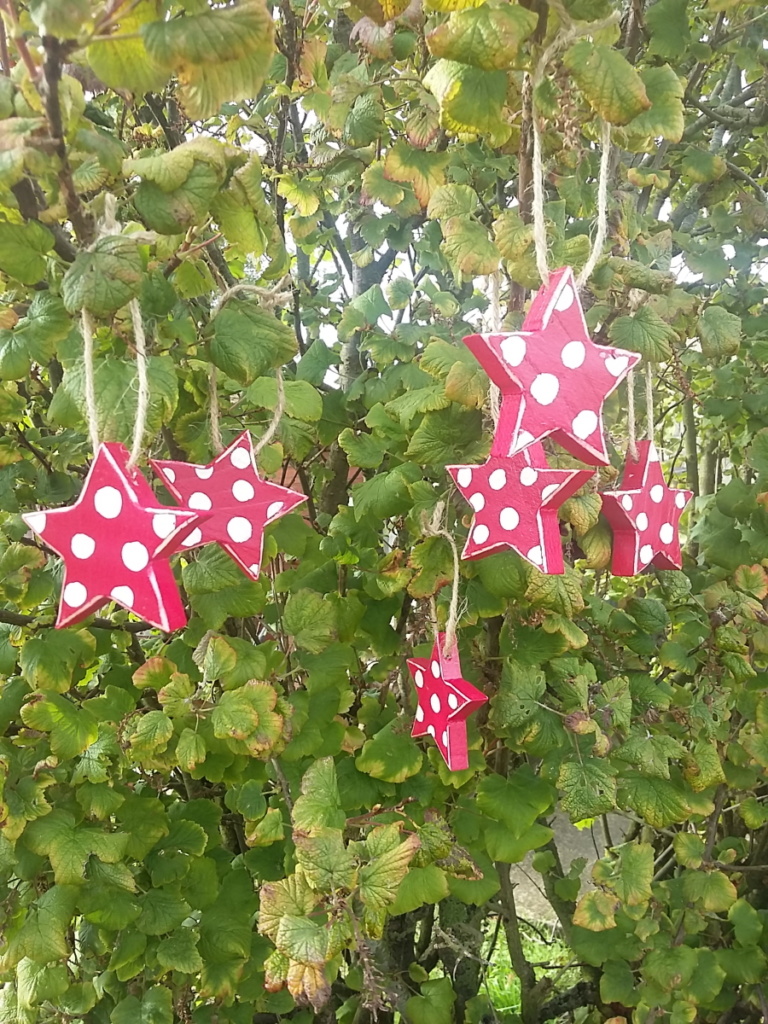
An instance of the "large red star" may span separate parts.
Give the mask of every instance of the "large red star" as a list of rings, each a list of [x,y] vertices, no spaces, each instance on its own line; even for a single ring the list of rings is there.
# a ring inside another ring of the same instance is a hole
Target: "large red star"
[[[653,442],[646,440],[637,443],[639,461],[627,459],[620,489],[602,492],[602,510],[613,530],[614,538],[611,570],[613,574],[621,576],[634,576],[651,564],[661,569],[680,569],[682,565],[679,531],[679,523],[682,513],[692,496],[691,491],[668,487],[663,476],[657,451]]]
[[[183,541],[183,547],[188,549],[213,542],[218,543],[251,579],[258,578],[262,559],[264,527],[287,513],[307,499],[305,495],[263,480],[259,475],[255,463],[252,439],[249,431],[243,431],[224,452],[206,466],[176,461],[151,460],[151,464],[173,496],[184,506],[209,512],[207,519]]]
[[[520,331],[510,334],[471,335],[463,339],[502,393],[502,407],[492,449],[492,455],[510,455],[549,435],[573,455],[588,464],[608,464],[608,459],[603,430],[603,403],[641,357],[635,353],[616,348],[595,345],[590,339],[571,268],[562,268],[552,274],[548,284],[537,293]]]
[[[483,465],[446,467],[462,494],[475,512],[462,558],[473,559],[508,548],[514,550],[543,572],[549,574],[563,574],[564,566],[557,509],[594,475],[592,470],[554,469],[548,467],[542,444],[536,443],[510,457],[493,456]]]
[[[443,652],[445,635],[439,632],[429,658],[410,658],[407,663],[416,686],[418,703],[412,733],[414,737],[431,735],[450,770],[465,770],[469,765],[466,723],[468,716],[488,700],[487,696],[462,677],[458,649],[456,641],[446,657]]]
[[[122,444],[106,443],[99,446],[79,497],[71,507],[25,513],[22,518],[43,541],[64,560],[64,579],[56,626],[60,628],[80,621],[111,600],[161,629],[171,631],[185,626],[186,616],[167,556],[177,549],[185,536],[205,517],[198,512],[159,505],[147,481],[137,469],[128,469],[129,453]]]

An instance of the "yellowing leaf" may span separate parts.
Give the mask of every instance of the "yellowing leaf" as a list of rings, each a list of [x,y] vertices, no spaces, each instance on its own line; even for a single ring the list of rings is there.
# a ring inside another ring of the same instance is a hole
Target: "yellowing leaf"
[[[374,857],[371,861],[360,869],[359,884],[360,897],[370,910],[385,910],[394,900],[401,882],[414,855],[421,845],[417,835],[411,835],[403,842],[391,849]],[[396,826],[384,826],[390,830]]]
[[[384,165],[384,175],[389,181],[406,182],[412,185],[415,193],[422,206],[426,207],[434,190],[445,182],[445,171],[449,158],[446,152],[437,153],[415,150],[400,139],[387,153]]]
[[[490,274],[499,268],[499,255],[484,226],[465,217],[450,217],[441,224],[444,238],[441,248],[457,277],[464,275],[471,277]]]
[[[579,901],[574,912],[573,919],[573,924],[591,931],[604,931],[615,927],[615,911],[618,905],[617,899],[605,892],[593,890],[584,894]]]
[[[506,70],[513,66],[522,43],[534,30],[538,21],[537,14],[519,5],[508,5],[496,7],[484,3],[478,7],[452,13],[448,20],[426,35],[427,44],[432,54],[438,57],[467,64],[487,70]]]
[[[622,54],[612,47],[583,40],[573,45],[564,56],[563,61],[590,105],[605,120],[618,125],[626,124],[651,105],[642,80],[637,72]]]
[[[92,43],[87,50],[87,59],[93,72],[110,88],[126,90],[138,94],[162,90],[170,76],[170,68],[150,57],[140,31],[143,26],[157,18],[156,4],[150,0],[141,0],[137,5],[125,5],[125,11],[114,24],[114,39],[105,39]]]
[[[454,61],[438,60],[424,78],[424,84],[435,96],[439,102],[441,122],[444,128],[455,134],[473,134],[488,135],[494,145],[501,145],[509,138],[511,128],[502,115],[507,93],[508,84],[506,72],[496,70],[484,70]]]

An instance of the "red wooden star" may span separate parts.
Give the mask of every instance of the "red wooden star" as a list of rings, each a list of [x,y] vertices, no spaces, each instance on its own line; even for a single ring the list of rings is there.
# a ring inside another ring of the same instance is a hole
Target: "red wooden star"
[[[638,441],[638,462],[627,458],[620,489],[602,492],[602,510],[613,530],[614,538],[611,572],[620,576],[634,576],[651,564],[662,569],[680,569],[682,564],[679,534],[679,523],[682,513],[692,496],[691,491],[668,487],[663,476],[657,451],[652,441]]]
[[[536,443],[510,457],[491,456],[484,465],[446,467],[462,494],[473,508],[475,512],[462,558],[473,559],[508,548],[514,550],[543,572],[549,574],[563,574],[564,566],[557,509],[593,476],[592,470],[554,469],[548,467],[542,444]]]
[[[262,559],[264,527],[287,513],[307,499],[305,495],[263,480],[258,473],[255,462],[251,434],[245,430],[225,451],[209,464],[203,466],[176,461],[151,460],[151,464],[173,496],[184,506],[209,512],[207,519],[183,541],[183,547],[188,549],[214,542],[219,544],[251,579],[258,579]]]
[[[502,406],[491,455],[510,455],[549,435],[573,455],[588,464],[608,464],[608,459],[603,430],[603,403],[640,358],[638,354],[620,349],[594,344],[590,339],[571,268],[564,268],[552,273],[548,284],[537,293],[520,331],[510,334],[471,335],[463,339],[502,393]]]
[[[198,512],[159,505],[147,481],[136,468],[128,469],[129,453],[122,444],[106,443],[99,446],[79,497],[71,507],[25,513],[22,519],[55,552],[64,560],[64,579],[56,627],[65,627],[84,619],[103,604],[113,601],[161,629],[171,631],[185,626],[186,617],[168,557],[204,517]]]
[[[443,653],[445,634],[439,633],[429,658],[410,658],[407,663],[416,686],[418,703],[412,733],[414,737],[431,735],[450,770],[465,770],[469,765],[466,723],[468,716],[488,700],[487,696],[462,677],[457,644],[455,642],[447,657]]]

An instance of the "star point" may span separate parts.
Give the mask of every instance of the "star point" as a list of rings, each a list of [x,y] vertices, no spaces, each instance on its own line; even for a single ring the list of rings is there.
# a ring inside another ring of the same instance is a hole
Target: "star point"
[[[104,442],[98,448],[80,494],[74,504],[69,507],[28,512],[22,517],[29,528],[64,561],[64,578],[56,626],[62,628],[81,621],[104,604],[113,601],[159,628],[169,632],[186,625],[186,617],[168,557],[204,516],[190,510],[159,505],[148,483],[138,469],[128,467],[130,454],[122,444]]]
[[[244,431],[223,452],[206,466],[177,461],[151,460],[153,469],[176,500],[189,508],[203,510],[208,514],[206,520],[186,538],[182,546],[186,549],[217,542],[251,579],[258,579],[263,553],[263,534],[265,526],[286,514],[307,499],[305,495],[262,479],[256,467],[252,438],[249,431]]]
[[[661,569],[681,569],[682,561],[679,533],[679,524],[683,511],[693,495],[691,491],[668,487],[663,475],[657,451],[651,440],[637,442],[638,456],[637,462],[627,457],[621,485],[617,490],[602,492],[603,505],[602,510],[613,531],[614,539],[611,570],[614,575],[631,576],[638,574],[651,565]]]
[[[466,721],[470,714],[488,700],[487,696],[462,677],[457,642],[444,654],[445,634],[439,632],[429,658],[410,658],[407,663],[416,687],[418,703],[412,733],[414,737],[429,735],[433,738],[449,769],[455,771],[467,769],[469,763],[466,726]]]
[[[507,334],[474,334],[463,340],[501,391],[502,406],[491,454],[501,456],[511,455],[548,436],[582,461],[595,465],[608,463],[603,426],[603,404],[640,357],[635,353],[612,347],[597,345],[590,339],[572,270],[566,267],[553,272],[547,285],[540,288],[519,331]]]
[[[492,455],[484,465],[446,467],[459,490],[475,511],[462,557],[469,560],[509,548],[515,551],[537,568],[547,574],[563,574],[564,566],[557,510],[566,500],[574,495],[594,474],[591,470],[549,468],[542,445],[534,443],[522,451],[507,457]]]

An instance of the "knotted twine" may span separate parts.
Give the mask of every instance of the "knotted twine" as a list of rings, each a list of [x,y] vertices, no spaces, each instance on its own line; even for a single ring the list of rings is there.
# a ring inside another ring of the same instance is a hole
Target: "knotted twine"
[[[443,519],[446,508],[446,502],[441,500],[436,505],[431,518],[427,518],[426,513],[422,513],[422,526],[423,534],[427,537],[440,537],[447,541],[451,549],[453,564],[453,574],[450,604],[444,632],[444,641],[442,649],[443,657],[449,658],[456,641],[457,628],[459,616],[459,596],[460,558],[454,538],[443,524]],[[439,632],[435,599],[432,597],[430,603],[431,613],[436,643]]]
[[[292,299],[292,291],[284,286],[289,279],[286,275],[270,289],[247,282],[241,282],[225,290],[218,299],[211,317],[211,323],[229,300],[238,294],[250,294],[256,296],[263,307],[270,312]],[[224,446],[221,432],[217,382],[217,367],[211,362],[209,369],[208,383],[209,401],[209,434],[213,451],[218,455],[224,450]],[[265,432],[254,446],[254,456],[258,455],[275,436],[285,409],[285,391],[282,371],[279,367],[275,372],[276,384],[276,403],[270,423]]]

